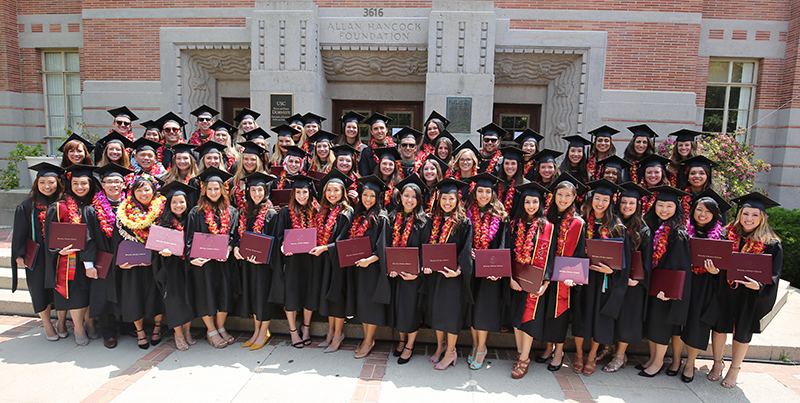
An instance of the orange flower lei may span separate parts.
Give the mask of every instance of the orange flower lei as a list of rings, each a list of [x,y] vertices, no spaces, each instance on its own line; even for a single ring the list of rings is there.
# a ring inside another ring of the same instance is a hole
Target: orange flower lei
[[[241,181],[235,185],[232,190],[236,207],[240,212],[244,211],[247,205],[245,194],[245,188],[241,185]]]
[[[317,238],[317,245],[327,245],[331,238],[332,232],[339,214],[343,211],[343,204],[337,204],[331,209],[324,209],[316,216]],[[327,214],[325,214],[325,210],[329,210]]]
[[[206,205],[203,209],[205,220],[209,228],[210,233],[217,235],[224,234],[228,234],[230,227],[230,215],[227,210],[227,204],[223,204],[226,211],[220,213],[220,224],[218,227],[216,220],[214,212],[210,206]]]
[[[164,209],[166,197],[160,195],[153,197],[145,212],[137,204],[133,202],[134,197],[132,194],[122,201],[117,210],[117,223],[123,238],[144,243],[148,238],[151,225],[152,225]]]
[[[538,228],[539,221],[535,218],[529,227],[526,231],[527,222],[523,219],[520,219],[517,223],[516,237],[515,242],[515,251],[516,259],[519,263],[527,265],[531,264],[533,253],[534,241]]]
[[[173,218],[171,224],[173,228],[179,231],[183,232],[184,230],[184,228],[180,221],[174,218]]]
[[[44,230],[45,222],[47,205],[36,205],[36,207],[39,211],[38,215],[37,216],[39,220],[42,230],[42,241],[45,237],[45,232]]]
[[[388,206],[390,203],[394,192],[395,186],[396,185],[392,182],[387,183],[387,189],[385,192],[384,197],[384,206]]]
[[[591,215],[592,219],[593,219],[591,223],[587,223],[586,235],[586,239],[593,239],[594,233],[594,219],[596,219],[594,212],[592,212]],[[607,239],[611,238],[610,232],[607,226],[600,224],[600,239]]]
[[[473,224],[474,231],[473,234],[473,248],[483,250],[488,249],[490,244],[498,230],[501,217],[487,212],[489,211],[481,213],[477,203],[473,203],[467,214]]]
[[[371,148],[373,156],[374,161],[378,164],[380,163],[379,158],[375,153],[374,151],[376,148],[389,147],[394,147],[395,145],[393,141],[392,137],[387,135],[387,142],[383,145],[379,145],[376,140],[372,137],[370,138],[369,143],[369,147]]]
[[[363,214],[353,219],[353,223],[350,228],[349,235],[350,239],[359,238],[364,236],[366,232],[370,227],[369,218],[366,214]]]
[[[726,227],[727,233],[728,231],[727,239],[733,242],[733,252],[761,254],[764,252],[766,245],[762,242],[758,241],[751,237],[748,237],[744,245],[740,250],[741,237],[738,235],[734,229],[734,223],[732,222]]]
[[[261,233],[262,230],[265,223],[266,215],[268,211],[272,206],[270,202],[266,202],[259,212],[253,225],[252,232]],[[246,224],[247,220],[246,215],[244,209],[240,209],[239,224],[238,232],[240,237],[242,236],[246,229]]]
[[[305,216],[296,214],[294,210],[290,209],[289,211],[293,229],[303,229],[308,228],[309,223],[314,222],[314,213],[312,209],[308,210]]]
[[[392,247],[407,247],[409,238],[414,220],[411,214],[408,219],[404,226],[405,215],[401,212],[396,213],[396,215],[392,235]]]
[[[654,244],[653,251],[652,264],[653,268],[657,268],[659,263],[665,254],[667,247],[669,234],[671,230],[671,226],[668,221],[664,221],[659,227],[656,232],[654,236]]]
[[[564,214],[564,216],[560,224],[558,237],[557,242],[557,256],[564,256],[568,231],[570,227],[573,220],[577,219],[574,215],[575,207],[570,207]]]
[[[597,161],[596,157],[592,156],[588,158],[587,163],[587,171],[590,176],[590,180],[596,180],[600,178],[599,172],[596,172],[599,166],[597,163]]]
[[[523,176],[527,176],[532,169],[533,169],[536,164],[536,163],[535,159],[531,158],[526,162],[525,163],[523,169]]]
[[[281,172],[279,179],[276,182],[276,187],[274,187],[278,190],[283,190],[285,187],[289,182],[287,178],[288,173],[284,168]]]
[[[420,151],[417,156],[420,161],[422,161],[426,160],[429,155],[434,153],[435,149],[431,143],[424,143],[422,146]]]
[[[504,196],[503,205],[505,210],[510,213],[513,207],[513,203],[515,192],[516,191],[513,185],[514,184],[509,184],[508,186],[507,184],[507,189]]]
[[[445,221],[442,225],[443,215],[442,213],[436,215],[433,219],[433,223],[432,230],[430,238],[429,243],[434,244],[441,244],[446,243],[450,235],[450,234],[456,223],[455,222],[454,216],[452,213]]]
[[[632,167],[629,169],[631,181],[636,184],[641,184],[639,183],[638,172],[638,161],[629,161],[632,163]]]
[[[212,138],[213,132],[204,142],[201,138],[201,133],[200,129],[197,129],[192,135],[190,139],[190,144],[199,146],[200,145]]]
[[[81,224],[81,214],[75,198],[71,196],[65,196],[65,202],[68,214],[68,218],[71,223],[76,224]]]

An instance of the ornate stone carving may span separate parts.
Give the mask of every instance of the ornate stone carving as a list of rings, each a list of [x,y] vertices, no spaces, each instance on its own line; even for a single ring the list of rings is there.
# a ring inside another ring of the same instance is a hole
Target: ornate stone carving
[[[322,50],[322,65],[327,81],[378,81],[395,82],[400,78],[406,82],[424,82],[427,71],[427,52],[413,51],[395,51],[391,52],[369,51],[344,51]]]
[[[215,105],[217,100],[216,85],[217,80],[224,79],[247,80],[252,66],[251,54],[249,45],[224,45],[179,45],[180,52],[177,61],[178,84],[177,93],[177,108],[175,112],[188,119],[188,112],[204,104]]]

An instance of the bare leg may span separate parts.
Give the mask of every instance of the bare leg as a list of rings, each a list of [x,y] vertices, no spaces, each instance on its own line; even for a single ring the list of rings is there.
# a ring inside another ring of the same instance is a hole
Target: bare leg
[[[191,322],[189,322],[183,325],[182,326],[182,330],[184,337],[189,345],[193,345],[197,343],[195,341],[192,337],[191,332]]]
[[[699,353],[699,350],[691,347],[687,346],[687,358],[683,373],[684,376],[692,378],[694,376],[695,368],[695,361]]]
[[[648,341],[649,350],[650,354],[648,361],[644,364],[643,365],[644,368],[649,368],[653,363],[654,359],[656,355],[656,346],[657,346],[654,342],[650,341]]]
[[[564,344],[562,343],[556,343],[553,351],[552,358],[550,365],[556,366],[560,367],[563,362],[563,354],[564,354],[563,350]],[[553,343],[547,343],[548,348]]]
[[[202,319],[207,328],[207,334],[218,330],[217,329],[213,316],[203,316]],[[216,334],[210,337],[212,344],[216,346],[225,341],[220,335]]]
[[[731,388],[736,385],[741,366],[749,347],[749,343],[740,343],[733,339],[732,354],[731,365],[722,382],[722,387]]]
[[[254,324],[254,331],[251,337],[246,341],[252,345],[255,341],[259,334],[260,328],[262,322],[257,320],[254,314],[252,316]]]
[[[722,377],[722,373],[724,366],[723,353],[727,338],[727,333],[718,333],[712,330],[712,336],[711,341],[714,363],[707,376],[710,381],[717,381]]]
[[[70,316],[73,321],[74,329],[75,333],[82,335],[86,335],[86,332],[83,319],[84,319],[85,311],[88,308],[82,308],[80,309],[70,310]]]
[[[399,341],[397,347],[395,351],[397,353],[403,354],[403,350],[407,345],[408,338],[408,334],[406,333],[398,332],[399,334]]]
[[[310,327],[313,314],[313,311],[308,310],[304,308],[303,313],[302,340],[311,340],[310,331]]]
[[[159,314],[161,315],[156,315],[154,318],[155,325],[153,330],[153,334],[151,336],[151,340],[152,340],[156,341],[161,340],[161,325],[163,320],[164,314]]]
[[[627,343],[622,342],[618,342],[617,345],[617,355],[624,355],[627,349],[629,344]]]
[[[218,329],[224,328],[228,313],[224,312],[217,312],[215,319],[215,324]],[[232,343],[232,336],[226,331],[221,331],[220,334],[221,337],[230,344]]]
[[[682,357],[682,351],[685,343],[681,340],[680,336],[672,336],[673,351],[672,353],[673,357],[673,361],[670,366],[669,370],[674,372],[679,370],[681,365]]]
[[[473,328],[471,328],[472,346],[472,348],[467,360],[468,363],[475,359],[476,354],[477,350],[477,346],[479,337],[478,334],[479,332]]]
[[[342,341],[344,340],[343,327],[345,322],[345,318],[341,318],[329,317],[332,319],[334,327],[333,328],[333,333],[334,338],[330,344],[330,348],[337,349],[341,346]]]
[[[297,312],[295,311],[285,311],[290,332],[291,341],[293,345],[297,345],[297,343],[302,343],[302,338],[297,331],[297,322],[296,324]]]
[[[456,344],[458,335],[454,334],[446,333],[446,350],[444,355],[436,366],[437,368],[446,369],[449,365],[455,361],[457,357],[456,352]],[[437,339],[439,333],[437,330]]]
[[[62,310],[64,311],[57,311],[57,330],[60,334],[64,334],[68,332],[68,330],[66,324],[67,310]]]
[[[477,331],[478,341],[477,347],[475,351],[474,361],[481,365],[484,361],[486,356],[487,350],[486,342],[488,337],[488,331],[481,331]]]
[[[435,352],[431,358],[431,362],[435,363],[441,361],[441,356],[444,352],[446,348],[445,332],[436,330],[438,331],[435,331],[437,340],[437,348]]]
[[[514,330],[515,333],[516,345],[517,350],[520,352],[519,360],[527,360],[530,356],[530,352],[534,339],[529,335],[523,331],[516,328]]]
[[[576,356],[578,359],[582,359],[584,354],[583,344],[584,340],[584,338],[578,337],[574,337],[575,346],[576,350]]]
[[[140,345],[146,345],[149,343],[147,339],[146,334],[143,329],[143,323],[144,319],[140,319],[138,320],[133,322],[135,328],[137,333],[137,344]]]
[[[411,333],[405,334],[407,339],[407,340],[402,353],[400,357],[406,360],[410,358],[413,353],[414,344],[417,336],[418,332]],[[405,335],[401,332],[401,339]]]
[[[255,339],[253,343],[254,344],[259,346],[265,343],[267,339],[269,332],[269,327],[270,321],[255,321],[258,325],[258,332],[254,334]]]
[[[51,320],[51,307],[49,304],[46,309],[40,312],[39,311],[39,315],[41,320],[47,336],[52,338],[58,334]]]
[[[646,368],[645,371],[647,374],[652,375],[660,371],[663,365],[664,360],[667,350],[668,345],[662,345],[653,343],[655,346],[655,354],[651,358],[652,360],[651,365]]]
[[[364,338],[360,346],[358,347],[357,352],[359,352],[363,349],[370,348],[375,341],[375,334],[377,327],[376,325],[367,324],[362,322],[362,326],[364,334]]]

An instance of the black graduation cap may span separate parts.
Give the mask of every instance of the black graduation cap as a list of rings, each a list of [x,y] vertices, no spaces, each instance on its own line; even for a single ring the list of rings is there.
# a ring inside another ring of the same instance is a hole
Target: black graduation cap
[[[584,147],[592,144],[592,142],[586,139],[579,135],[572,135],[563,137],[563,139],[569,142],[568,148],[577,147]]]
[[[681,164],[690,167],[694,167],[698,166],[706,168],[710,171],[712,167],[716,167],[720,164],[702,155],[689,158],[681,162]]]
[[[155,121],[151,120],[146,120],[148,121],[140,122],[140,124],[145,128],[145,132],[152,130],[156,130],[160,132],[162,129],[162,127],[158,125],[159,124]]]
[[[763,211],[770,208],[780,206],[779,203],[767,197],[760,193],[756,192],[752,192],[752,193],[732,199],[732,202],[736,203],[739,208],[746,207],[750,207],[759,209]]]
[[[519,164],[524,160],[525,152],[521,149],[517,147],[513,146],[507,146],[499,148],[503,156],[504,160],[516,160]]]
[[[652,192],[631,181],[621,184],[620,187],[624,189],[619,197],[627,197],[639,199],[646,196],[651,196]]]
[[[341,183],[346,190],[353,182],[353,180],[336,168],[334,168],[320,180],[320,189],[324,189],[324,186],[330,181]]]
[[[334,147],[330,150],[334,152],[335,156],[353,156],[357,154],[358,152],[356,149],[351,146],[347,144],[343,144]]]
[[[416,184],[420,189],[422,194],[429,192],[429,188],[418,174],[414,173],[414,174],[409,175],[401,181],[397,183],[396,187],[401,193],[406,185],[411,184]]]
[[[129,169],[117,164],[112,162],[103,166],[95,168],[94,171],[101,179],[104,178],[115,175],[125,178],[124,177],[134,172]]]
[[[546,194],[551,192],[545,187],[535,182],[530,182],[515,186],[516,191],[521,195],[523,201],[525,196],[531,196],[540,198],[544,198]]]
[[[349,111],[341,117],[338,119],[344,124],[345,124],[349,122],[354,122],[358,125],[365,117],[365,116],[361,114],[354,111]]]
[[[223,183],[234,176],[227,172],[215,167],[207,167],[202,173],[198,175],[199,180],[205,183],[214,181]]]
[[[243,147],[242,153],[253,154],[259,156],[268,151],[258,144],[251,141],[239,142],[238,145]]]
[[[317,181],[317,179],[304,175],[293,175],[286,178],[292,181],[292,189],[303,188],[309,188],[313,190],[313,186],[312,185],[314,181]]]
[[[572,183],[575,187],[578,195],[582,194],[586,190],[586,186],[579,180],[573,176],[566,172],[562,172],[561,175],[552,182],[549,188],[550,192],[554,192],[556,187],[562,182],[566,181]]]
[[[396,147],[380,147],[372,150],[375,155],[379,156],[379,159],[389,159],[394,161],[401,160],[401,157]]]
[[[380,192],[383,192],[388,189],[385,183],[377,176],[373,174],[363,177],[357,179],[356,182],[362,186],[362,188],[366,188],[372,190],[377,194],[380,194]],[[382,202],[382,198],[380,198]]]
[[[129,148],[133,142],[127,138],[127,137],[121,134],[114,130],[110,133],[97,141],[96,148],[100,149],[104,149],[107,145],[113,141],[116,141],[122,144],[124,148]]]
[[[658,137],[657,133],[651,129],[648,125],[644,124],[640,124],[642,125],[638,125],[627,127],[633,134],[633,138],[639,137],[643,137],[654,138]]]
[[[76,164],[68,167],[63,170],[70,173],[73,178],[78,177],[87,177],[92,178],[94,170],[96,167],[91,165],[81,164]]]
[[[206,114],[213,118],[213,116],[215,116],[219,114],[219,112],[211,107],[204,104],[193,111],[189,113],[199,118],[201,116]]]
[[[597,163],[605,167],[611,167],[616,168],[621,173],[623,169],[629,169],[632,165],[631,163],[616,155],[612,155],[601,160]]]
[[[602,125],[604,126],[599,127],[588,132],[588,133],[594,137],[611,137],[620,131],[606,125]]]
[[[192,153],[192,152],[197,146],[191,144],[185,143],[180,143],[174,145],[170,147],[172,150],[174,154],[183,153]]]
[[[291,137],[297,134],[301,133],[301,132],[288,124],[282,124],[271,129],[272,132],[276,133],[278,137]]]
[[[252,130],[246,133],[244,133],[245,138],[246,136],[247,141],[252,141],[256,139],[262,139],[266,140],[266,139],[271,137],[263,128],[259,127],[257,128]]]
[[[470,149],[478,160],[479,162],[482,158],[481,154],[479,151],[471,141],[472,140],[467,140],[452,151],[451,155],[454,156],[458,155],[459,152],[464,149]]]
[[[177,122],[180,127],[185,126],[188,122],[183,119],[172,111],[170,111],[155,121],[156,125],[158,126],[159,130],[163,130],[163,125],[169,121],[173,121]]]
[[[439,113],[437,111],[433,110],[425,121],[425,127],[427,128],[428,125],[431,120],[436,119],[440,120],[445,128],[451,123],[451,121]]]
[[[564,153],[562,152],[550,149],[544,149],[534,154],[533,158],[540,163],[545,162],[554,162],[555,164],[555,159],[562,155]]]
[[[283,147],[286,151],[288,156],[292,156],[302,158],[306,158],[309,154],[301,148],[293,145],[291,146],[283,146]]]
[[[640,166],[645,168],[650,167],[661,167],[663,170],[671,160],[658,154],[654,153],[644,158],[640,162]]]
[[[449,139],[451,143],[453,148],[457,148],[461,144],[449,131],[445,130],[441,130],[438,136],[431,142],[435,143],[441,139],[445,138]]]
[[[374,113],[362,122],[371,126],[377,122],[383,122],[384,124],[388,124],[389,122],[393,120],[393,119],[389,117],[379,113]]]
[[[434,154],[432,153],[433,154],[429,154],[426,158],[426,163],[428,160],[432,160],[438,164],[443,174],[449,169],[449,165],[444,161]],[[418,172],[419,175],[422,176],[422,170],[425,164],[423,163]]]
[[[214,130],[215,131],[224,131],[232,135],[237,132],[238,129],[234,126],[220,119],[215,122],[210,128]]]
[[[58,151],[64,152],[64,146],[69,142],[73,140],[77,140],[84,144],[89,152],[93,151],[96,146],[76,133],[73,132],[59,147]]]
[[[201,159],[207,154],[211,153],[215,153],[222,154],[226,147],[225,145],[218,143],[212,140],[209,140],[204,143],[196,148],[195,149]]]
[[[302,116],[301,114],[297,113],[285,119],[287,123],[287,125],[296,124],[303,125]]]
[[[168,183],[160,188],[158,192],[167,197],[181,196],[181,195],[185,197],[189,194],[193,193],[197,189],[195,187],[187,185],[180,181],[176,180]],[[164,208],[170,208],[168,206]]]
[[[597,180],[587,183],[586,186],[593,190],[597,193],[602,195],[613,196],[614,194],[623,190],[620,186],[604,178]]]
[[[261,114],[257,112],[245,107],[234,117],[234,122],[240,122],[245,119],[251,119],[255,121],[256,120],[261,116]]]
[[[451,193],[458,193],[460,189],[468,185],[467,183],[447,177],[433,185],[434,188],[438,188],[442,194]]]
[[[41,162],[28,168],[37,172],[37,178],[42,177],[59,177],[64,170],[60,167],[48,162]]]
[[[247,183],[249,187],[256,186],[262,186],[266,188],[269,183],[276,179],[276,177],[262,172],[254,172],[242,177]]]
[[[492,122],[477,130],[482,135],[481,139],[482,138],[488,135],[494,135],[498,137],[498,138],[502,138],[505,134],[509,133],[498,125]]]
[[[543,140],[544,136],[533,130],[528,128],[518,135],[514,140],[516,142],[522,147],[525,142],[528,141],[533,140],[537,142],[537,144]]]
[[[158,148],[162,146],[160,143],[150,140],[144,137],[141,137],[131,144],[131,148],[136,152],[145,151],[147,150],[152,151],[155,153]]]
[[[723,198],[720,195],[710,188],[708,188],[701,192],[692,199],[692,204],[696,203],[699,199],[706,197],[712,198],[717,204],[722,215],[733,207]]]
[[[405,126],[398,131],[395,136],[396,137],[398,144],[402,139],[410,137],[414,139],[416,143],[419,143],[421,139],[423,134],[420,132],[407,126]]]
[[[134,114],[130,109],[125,106],[120,107],[108,110],[106,111],[115,118],[118,117],[124,117],[129,119],[133,122],[139,119],[137,115]]]
[[[318,130],[315,134],[308,138],[308,141],[315,144],[319,142],[325,142],[332,143],[333,141],[338,135],[329,132],[324,130]]]
[[[681,129],[677,131],[669,134],[668,136],[676,136],[676,141],[678,142],[695,141],[697,136],[701,136],[704,134],[701,132],[685,129]]]
[[[680,198],[690,195],[685,192],[671,186],[667,185],[662,185],[649,188],[652,192],[657,192],[656,201],[668,201],[676,203],[676,205],[680,205]]]
[[[501,182],[501,179],[496,176],[488,172],[484,172],[467,178],[463,179],[468,182],[474,182],[477,187],[494,188],[496,184]]]
[[[310,123],[315,123],[319,125],[321,125],[322,122],[326,120],[326,118],[308,111],[307,113],[302,116],[302,121],[304,126]]]

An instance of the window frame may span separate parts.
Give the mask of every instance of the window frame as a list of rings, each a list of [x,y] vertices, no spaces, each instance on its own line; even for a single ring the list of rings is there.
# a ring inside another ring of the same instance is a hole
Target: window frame
[[[78,48],[63,48],[51,49],[45,48],[40,50],[41,60],[41,67],[42,91],[44,108],[45,131],[44,138],[48,154],[56,155],[57,145],[53,141],[58,142],[66,136],[66,131],[69,127],[70,117],[76,118],[76,122],[82,121],[82,111],[83,107],[81,98],[80,115],[70,115],[69,106],[69,97],[77,95],[82,97],[82,92],[80,80],[80,65],[77,71],[67,71],[67,53],[74,53],[78,55],[79,65],[80,63],[80,53]],[[64,126],[61,130],[63,134],[60,136],[55,136],[51,135],[50,110],[48,96],[51,95],[48,90],[47,76],[60,74],[63,91],[63,105],[64,115],[56,115],[63,116],[64,122]],[[46,54],[59,53],[61,56],[61,70],[47,70],[46,63]],[[67,75],[77,75],[79,82],[79,93],[75,94],[68,94]]]
[[[723,117],[720,132],[733,134],[727,130],[731,110],[738,111],[743,109],[731,108],[729,104],[731,95],[731,88],[747,88],[751,89],[749,102],[747,123],[745,127],[747,131],[744,138],[737,139],[745,142],[749,141],[749,130],[753,120],[758,84],[758,76],[761,59],[747,58],[735,58],[713,57],[709,59],[709,71],[711,63],[718,62],[724,62],[728,63],[728,70],[727,77],[725,82],[713,81],[706,74],[706,93],[704,98],[703,117],[703,125],[705,125],[705,114],[706,110],[718,110],[721,108],[706,108],[705,106],[708,99],[708,87],[725,87],[725,94],[723,106]],[[733,67],[736,62],[753,63],[752,83],[740,83],[732,82]]]

